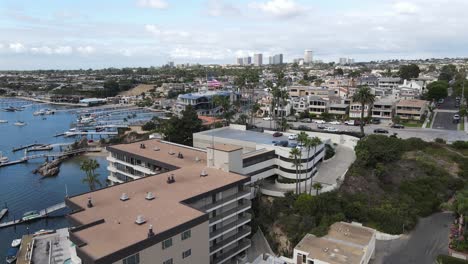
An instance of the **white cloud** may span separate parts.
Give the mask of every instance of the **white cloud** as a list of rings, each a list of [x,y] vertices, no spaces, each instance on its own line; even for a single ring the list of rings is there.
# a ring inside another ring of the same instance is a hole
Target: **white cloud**
[[[189,37],[190,37],[191,34],[186,31],[172,30],[163,29],[156,25],[152,24],[149,24],[145,25],[145,30],[150,33],[159,38],[159,40],[164,41],[177,41],[181,39],[185,39]]]
[[[293,0],[271,0],[267,2],[254,2],[249,4],[250,8],[259,10],[265,13],[276,17],[285,18],[289,18],[294,17],[300,15],[304,12],[304,7],[302,7]]]
[[[410,2],[396,2],[393,6],[394,9],[397,13],[402,14],[413,14],[418,12],[419,11],[419,7],[415,4]]]
[[[240,9],[237,7],[229,3],[224,2],[224,0],[209,0],[206,6],[207,10],[207,14],[214,17],[229,16],[240,16],[241,14]]]
[[[138,5],[142,7],[145,7],[157,9],[164,9],[168,7],[168,3],[164,0],[138,0]]]
[[[81,54],[84,55],[89,55],[95,52],[97,50],[94,47],[90,46],[80,46],[75,49]]]
[[[14,52],[17,53],[21,53],[25,51],[26,51],[26,50],[25,46],[21,43],[10,43],[8,47]]]
[[[73,51],[72,47],[68,46],[48,47],[50,46],[42,46],[40,47],[34,47],[30,48],[30,52],[36,54],[53,55],[51,54],[62,55],[67,55],[72,53]]]

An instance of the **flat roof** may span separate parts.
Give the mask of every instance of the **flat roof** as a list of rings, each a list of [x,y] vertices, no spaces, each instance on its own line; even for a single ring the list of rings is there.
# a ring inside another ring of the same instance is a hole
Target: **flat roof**
[[[252,142],[259,144],[272,145],[274,141],[288,141],[288,137],[284,135],[280,137],[273,137],[272,134],[265,133],[248,130],[244,130],[236,129],[228,127],[223,127],[223,128],[211,130],[204,131],[198,133],[200,134],[217,137],[222,138]]]
[[[242,183],[248,179],[247,177],[213,168],[206,168],[206,152],[192,148],[180,146],[157,140],[148,140],[135,143],[112,146],[109,151],[115,150],[127,152],[150,159],[158,160],[180,168],[168,172],[113,186],[96,191],[72,197],[68,201],[75,207],[84,209],[70,215],[71,220],[81,225],[92,224],[89,226],[72,232],[75,238],[87,243],[78,248],[84,253],[94,259],[99,259],[147,239],[149,225],[153,225],[153,230],[156,236],[187,223],[197,221],[206,214],[183,203],[184,201],[238,184]],[[135,221],[138,215],[144,215],[146,223],[138,226]],[[146,200],[145,197],[148,192],[152,192],[156,197],[152,200]],[[120,201],[121,193],[126,193],[130,198],[126,201]],[[167,177],[172,175],[175,179],[175,183],[170,184],[166,182]],[[92,198],[93,207],[87,208],[88,197]],[[201,170],[206,170],[208,176],[200,177]],[[179,152],[185,156],[182,160],[176,156]],[[145,145],[144,149],[139,148],[141,144]],[[175,153],[171,156],[168,152]]]
[[[422,107],[429,103],[428,102],[428,101],[421,100],[415,99],[412,99],[408,100],[402,100],[396,104],[398,105],[396,106],[413,106]]]
[[[226,152],[230,152],[238,150],[242,150],[243,148],[241,147],[229,144],[224,144],[216,143],[218,144],[214,144],[214,146],[209,146],[206,148],[218,150]]]

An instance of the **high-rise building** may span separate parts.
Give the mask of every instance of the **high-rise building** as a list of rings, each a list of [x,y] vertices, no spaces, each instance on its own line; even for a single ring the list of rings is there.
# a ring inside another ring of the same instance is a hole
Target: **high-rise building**
[[[269,58],[269,63],[270,65],[273,64],[273,56],[269,56],[268,60]]]
[[[346,65],[348,61],[347,58],[339,58],[339,64],[344,65],[345,63]]]
[[[260,52],[260,54],[254,54],[254,65],[257,66],[262,66],[263,62],[263,56]]]
[[[283,54],[277,54],[273,56],[273,63],[271,63],[277,65],[279,64],[283,64]]]
[[[174,66],[174,61],[169,61],[167,65],[169,65],[167,66],[173,68]]]
[[[237,58],[237,65],[243,65],[243,58]]]
[[[249,56],[245,57],[243,59],[243,65],[251,65],[252,63],[252,58]]]
[[[313,62],[313,51],[311,50],[305,50],[304,57],[304,62],[305,64],[309,64]]]

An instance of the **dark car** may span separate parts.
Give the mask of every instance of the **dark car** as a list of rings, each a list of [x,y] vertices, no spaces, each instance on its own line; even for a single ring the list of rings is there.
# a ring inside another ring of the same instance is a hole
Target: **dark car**
[[[278,141],[278,142],[274,144],[274,146],[278,146],[287,147],[289,143],[288,141]]]
[[[381,123],[380,119],[377,118],[373,118],[375,119],[372,119],[371,123],[372,121],[372,124],[380,124]]]
[[[292,142],[288,144],[288,147],[294,148],[298,146],[298,144],[293,142]]]
[[[273,132],[273,137],[280,137],[284,134],[280,132],[275,132],[274,134]]]
[[[376,128],[378,129],[374,129],[374,133],[388,134],[389,132],[390,131],[380,128]]]
[[[404,125],[398,124],[394,124],[390,127],[400,129],[404,129]]]
[[[299,130],[309,131],[312,129],[310,127],[303,125],[301,125],[296,128]]]
[[[317,125],[317,128],[322,130],[326,128],[326,126],[324,125]]]

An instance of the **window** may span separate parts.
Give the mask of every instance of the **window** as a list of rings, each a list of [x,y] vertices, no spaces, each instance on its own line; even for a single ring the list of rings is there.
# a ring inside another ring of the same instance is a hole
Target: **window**
[[[188,250],[183,252],[182,254],[182,258],[184,259],[190,256],[191,254],[191,249]]]
[[[172,238],[171,238],[164,240],[162,243],[162,249],[164,249],[168,248],[172,246]]]
[[[173,258],[169,259],[163,262],[163,264],[173,264],[173,259],[171,259]]]
[[[123,264],[138,264],[140,263],[139,254],[138,252],[137,254],[135,254],[124,259],[123,260]]]
[[[181,234],[181,239],[184,240],[185,240],[191,237],[191,230],[188,230],[186,231]]]

